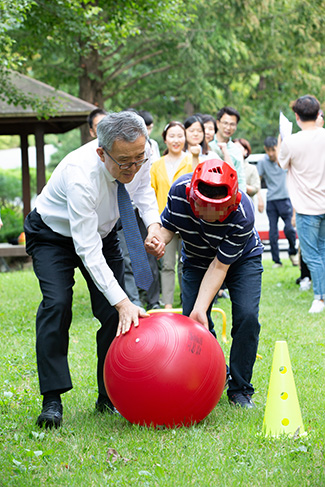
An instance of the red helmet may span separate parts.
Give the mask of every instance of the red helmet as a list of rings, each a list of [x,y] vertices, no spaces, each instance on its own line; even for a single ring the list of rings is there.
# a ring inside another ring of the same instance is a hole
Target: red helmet
[[[241,194],[238,190],[238,180],[236,170],[229,163],[216,159],[204,161],[197,166],[193,173],[191,181],[186,188],[186,192],[187,198],[196,217],[211,222],[218,221],[222,222],[228,217],[231,212],[237,209],[241,199]]]

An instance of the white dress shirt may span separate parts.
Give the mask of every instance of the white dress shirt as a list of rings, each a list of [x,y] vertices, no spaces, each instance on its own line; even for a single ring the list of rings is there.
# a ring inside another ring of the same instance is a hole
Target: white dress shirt
[[[153,140],[155,139],[150,139],[150,145],[151,143],[150,150],[151,154],[150,161],[150,165],[161,157],[159,147],[157,141]]]
[[[97,287],[105,296],[112,306],[127,297],[117,282],[102,253],[102,239],[110,233],[119,217],[119,212],[117,200],[117,184],[97,154],[98,140],[96,139],[83,146],[67,155],[56,168],[52,174],[50,180],[36,200],[36,209],[44,222],[48,226],[54,231],[64,236],[72,237],[76,251]],[[155,194],[150,182],[150,166],[148,162],[143,165],[130,183],[125,185],[138,210],[147,228],[152,223],[160,222],[160,218]]]

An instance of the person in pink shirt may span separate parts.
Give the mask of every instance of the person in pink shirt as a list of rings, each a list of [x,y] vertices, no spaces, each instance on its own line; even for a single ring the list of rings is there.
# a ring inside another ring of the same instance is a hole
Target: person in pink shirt
[[[281,168],[288,169],[288,188],[292,204],[296,211],[296,226],[303,259],[310,271],[313,285],[314,299],[308,313],[318,313],[324,311],[325,307],[324,301],[325,297],[325,129],[318,126],[316,122],[320,108],[318,100],[314,96],[306,95],[297,99],[293,104],[292,108],[295,113],[297,124],[301,131],[286,137],[282,141],[278,160]]]

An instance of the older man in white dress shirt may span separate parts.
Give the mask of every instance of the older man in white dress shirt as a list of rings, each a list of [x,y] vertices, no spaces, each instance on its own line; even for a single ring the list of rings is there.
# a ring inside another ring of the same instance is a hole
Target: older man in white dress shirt
[[[74,270],[78,266],[87,282],[94,316],[100,321],[101,327],[97,333],[97,345],[98,365],[97,375],[99,395],[95,406],[100,411],[116,411],[106,392],[103,377],[103,366],[107,351],[116,334],[126,333],[133,324],[138,327],[139,316],[146,316],[139,308],[131,303],[123,289],[123,258],[120,251],[115,226],[119,213],[117,198],[117,181],[126,185],[127,190],[139,209],[148,231],[147,241],[161,241],[160,220],[155,195],[150,183],[149,168],[145,147],[147,132],[143,119],[132,112],[121,112],[108,114],[98,125],[98,138],[67,155],[57,167],[36,201],[36,208],[26,217],[25,226],[27,252],[32,256],[34,269],[39,280],[43,298],[38,310],[36,321],[36,346],[40,391],[43,396],[43,409],[37,420],[38,426],[57,427],[61,425],[63,412],[61,400],[61,394],[71,389],[72,385],[67,359],[68,353],[69,329],[72,318],[72,291],[74,283]],[[160,251],[165,246],[161,242]]]

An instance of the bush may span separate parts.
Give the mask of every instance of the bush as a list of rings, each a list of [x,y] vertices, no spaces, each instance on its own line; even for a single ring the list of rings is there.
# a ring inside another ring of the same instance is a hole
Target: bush
[[[21,171],[17,169],[13,169],[9,170],[0,170],[0,204],[3,206],[7,206],[6,203],[15,201],[17,198],[22,199],[22,192]]]
[[[5,207],[1,209],[1,217],[3,224],[3,226],[0,231],[0,242],[7,242],[17,244],[18,237],[23,230],[23,213],[21,208],[17,206],[12,206],[10,207]]]
[[[0,170],[0,200],[1,218],[3,223],[3,227],[0,231],[0,242],[7,242],[17,244],[17,239],[21,232],[23,232],[23,222],[22,197],[22,180],[21,169]],[[35,168],[30,168],[30,185],[31,195],[36,194],[36,172]]]

